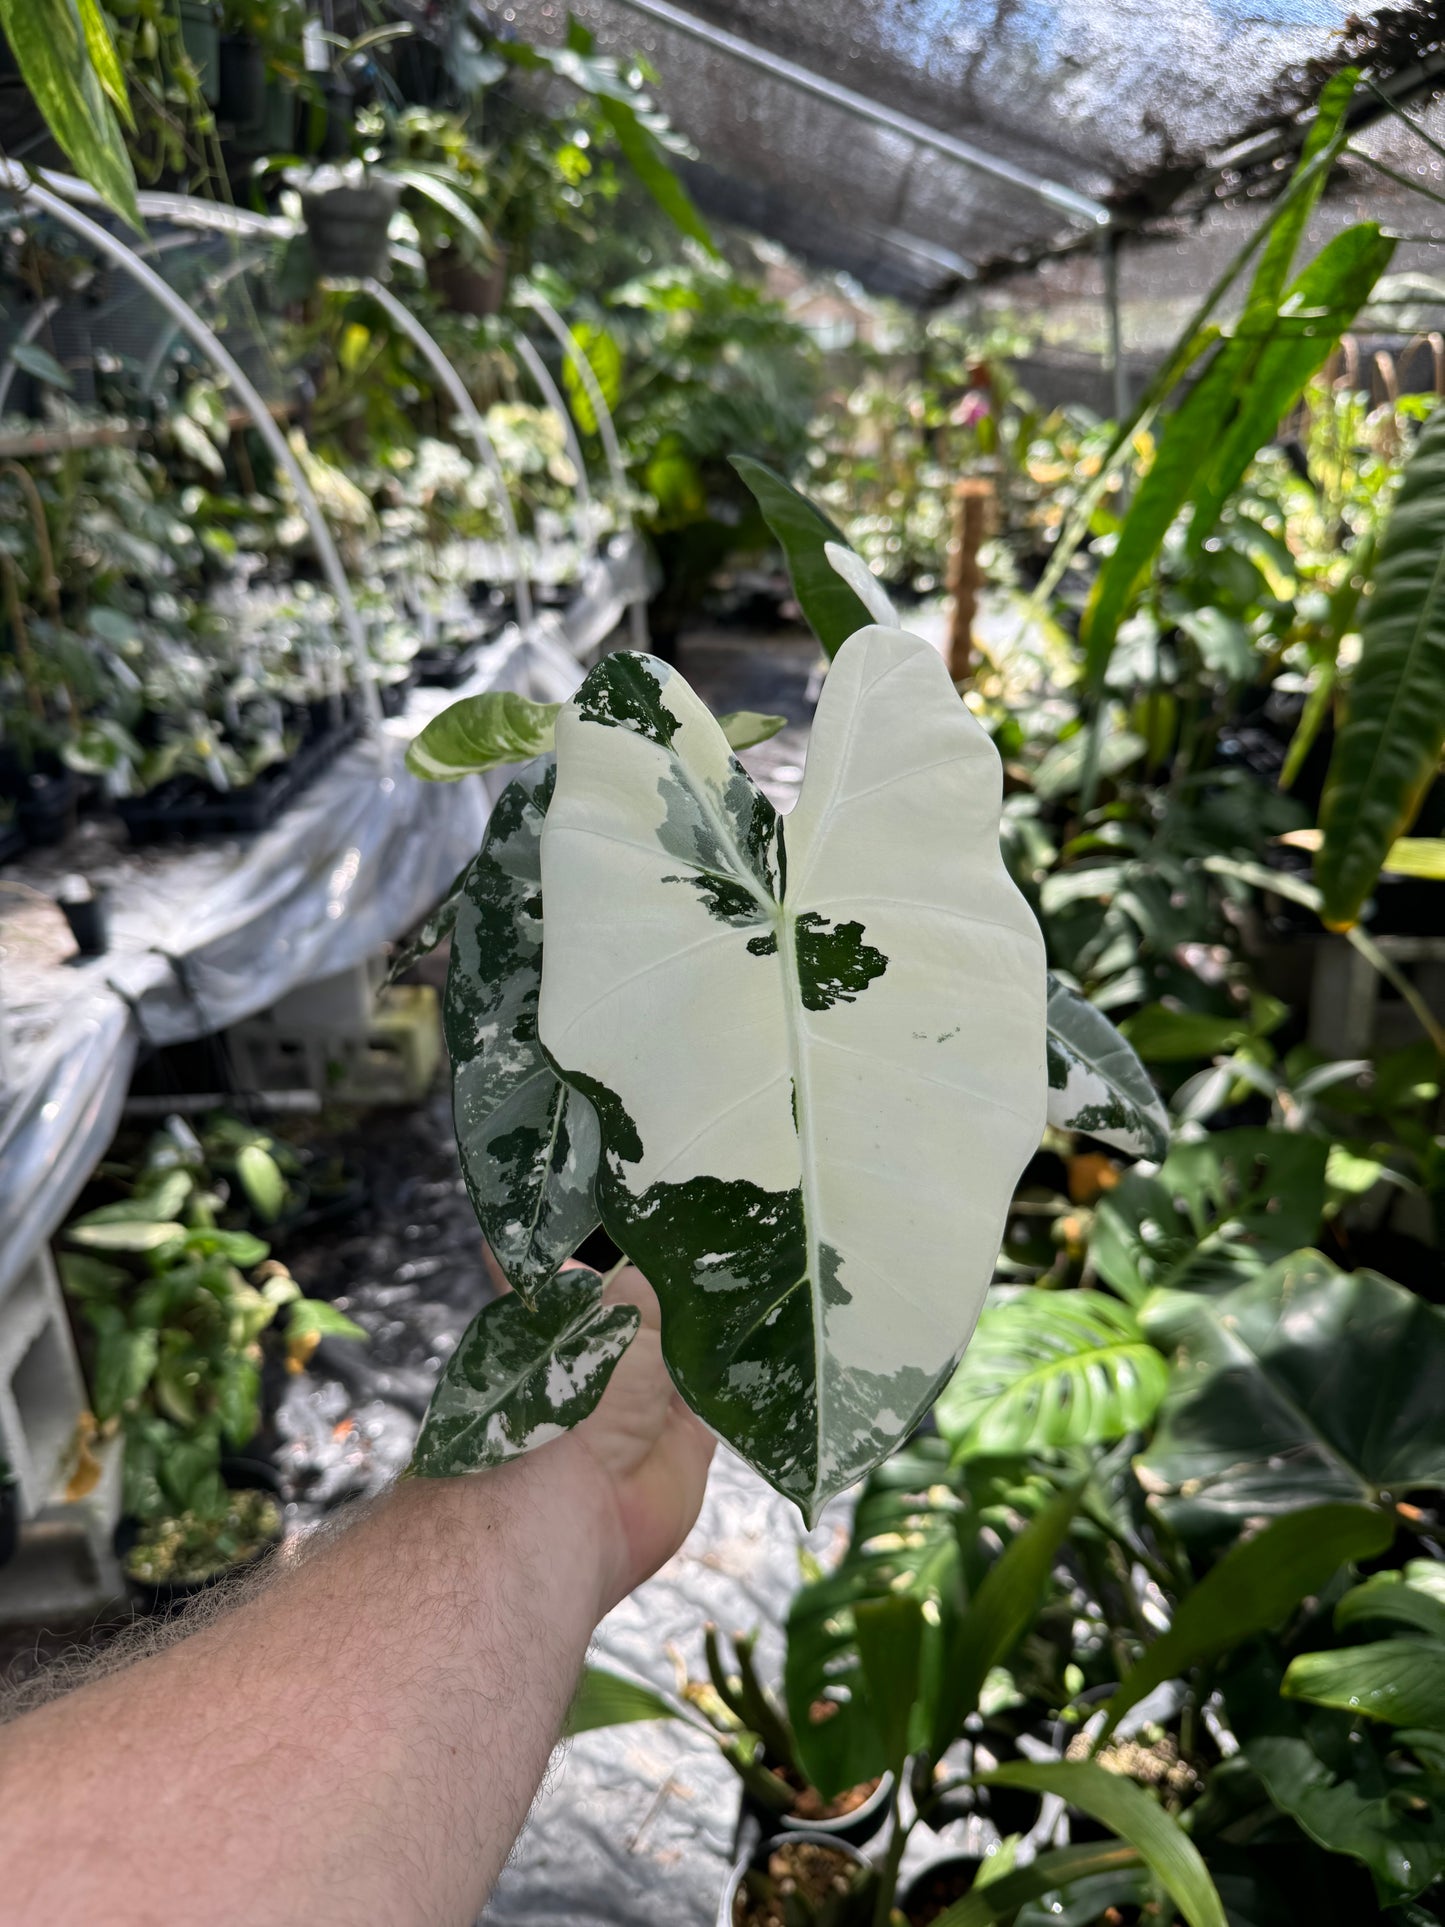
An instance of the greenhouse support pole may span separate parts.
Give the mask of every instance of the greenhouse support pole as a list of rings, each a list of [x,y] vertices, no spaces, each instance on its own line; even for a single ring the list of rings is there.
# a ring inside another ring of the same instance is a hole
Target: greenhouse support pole
[[[530,582],[527,575],[520,536],[510,498],[505,473],[479,409],[439,345],[394,293],[375,279],[367,279],[362,286],[422,354],[447,392],[467,429],[497,491],[513,581],[518,623],[524,634],[530,631],[534,621]]]
[[[630,532],[633,525],[627,506],[627,476],[613,420],[594,369],[563,318],[549,302],[532,287],[527,286],[518,293],[517,299],[536,313],[557,341],[587,395],[594,413],[623,527]],[[628,605],[629,627],[634,648],[645,652],[649,644],[645,604],[636,600]]]
[[[550,410],[557,416],[563,427],[568,457],[575,469],[577,506],[584,537],[584,547],[589,554],[595,549],[590,488],[575,423],[552,376],[535,345],[521,328],[516,327],[513,338],[519,355]]]
[[[1129,418],[1129,397],[1128,374],[1123,355],[1119,284],[1119,258],[1121,239],[1118,229],[1110,227],[1100,238],[1108,342],[1107,361],[1112,378],[1114,408],[1116,421],[1123,423]]]
[[[279,467],[286,473],[296,495],[330,588],[337,600],[350,645],[358,687],[368,727],[380,723],[381,713],[370,653],[335,544],[299,463],[258,392],[217,336],[172,287],[123,241],[50,190],[33,182],[16,163],[0,163],[0,185],[7,186],[20,198],[47,212],[96,248],[144,288],[194,342],[232,387]]]

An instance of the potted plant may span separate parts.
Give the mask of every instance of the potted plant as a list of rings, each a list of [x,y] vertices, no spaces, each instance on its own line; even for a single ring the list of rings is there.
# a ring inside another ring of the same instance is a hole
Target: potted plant
[[[330,278],[363,280],[384,277],[387,268],[388,228],[401,198],[399,184],[382,173],[364,170],[359,162],[343,168],[327,166],[316,169],[301,188],[301,203],[316,267],[320,274]]]

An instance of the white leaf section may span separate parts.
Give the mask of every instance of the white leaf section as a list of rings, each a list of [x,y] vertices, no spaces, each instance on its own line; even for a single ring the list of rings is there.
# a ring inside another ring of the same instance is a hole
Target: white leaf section
[[[867,628],[842,645],[823,689],[799,805],[783,826],[732,758],[712,718],[675,671],[646,657],[609,657],[557,720],[558,777],[541,844],[547,927],[538,1033],[563,1076],[594,1101],[604,1137],[597,1199],[605,1224],[658,1288],[669,1367],[693,1407],[808,1514],[878,1462],[915,1423],[959,1358],[985,1296],[1013,1188],[1044,1127],[1045,973],[1042,937],[999,857],[1000,770],[996,753],[928,644],[891,629]]]
[[[890,598],[882,584],[857,552],[841,543],[829,541],[824,543],[824,555],[832,568],[855,594],[878,625],[897,629],[899,619]]]

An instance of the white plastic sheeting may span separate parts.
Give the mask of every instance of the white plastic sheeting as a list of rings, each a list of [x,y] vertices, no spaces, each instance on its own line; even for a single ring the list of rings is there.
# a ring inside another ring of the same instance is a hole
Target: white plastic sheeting
[[[545,702],[566,699],[582,672],[559,627],[539,623],[526,638],[514,630],[494,645],[465,689],[418,692],[407,714],[349,748],[271,829],[249,843],[123,853],[91,878],[110,894],[110,949],[99,959],[27,966],[22,957],[7,958],[3,990],[10,1044],[7,1083],[0,1100],[0,1299],[37,1247],[56,1230],[115,1132],[139,1043],[166,1044],[209,1035],[254,1014],[305,982],[351,968],[417,922],[440,897],[480,840],[491,802],[507,776],[442,785],[422,784],[404,769],[405,744],[430,716],[460,695],[507,688]],[[23,872],[33,886],[58,881],[33,862]],[[627,590],[597,588],[599,614]]]

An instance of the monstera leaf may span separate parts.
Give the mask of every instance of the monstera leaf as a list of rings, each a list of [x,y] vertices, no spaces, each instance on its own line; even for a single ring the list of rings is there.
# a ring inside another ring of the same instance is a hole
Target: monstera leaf
[[[603,1306],[601,1278],[589,1270],[574,1267],[543,1286],[531,1311],[511,1293],[489,1303],[471,1324],[445,1366],[424,1420],[410,1469],[420,1477],[450,1476],[497,1464],[547,1443],[577,1424],[595,1408],[619,1359],[639,1327],[639,1314],[633,1305]]]
[[[529,1301],[598,1222],[592,1191],[599,1149],[596,1120],[587,1099],[558,1081],[537,1040],[537,1008],[541,982],[540,835],[555,774],[551,763],[507,786],[493,810],[481,852],[466,875],[457,899],[444,1006],[444,1028],[452,1065],[454,1122],[464,1178],[480,1225],[507,1280]]]
[[[1236,1288],[1216,1295],[1195,1291],[1158,1291],[1143,1305],[1140,1321],[1157,1346],[1178,1353],[1174,1379],[1161,1411],[1153,1443],[1137,1465],[1139,1475],[1175,1528],[1188,1532],[1229,1530],[1246,1520],[1329,1501],[1374,1503],[1445,1483],[1445,1429],[1438,1421],[1438,1386],[1445,1381],[1445,1314],[1383,1277],[1367,1272],[1341,1273],[1317,1253],[1303,1250]]]
[[[1050,974],[1048,981],[1048,1122],[1056,1128],[1084,1133],[1131,1156],[1160,1161],[1166,1154],[1169,1141],[1168,1113],[1136,1053],[1101,1011]]]
[[[1079,1289],[1057,1292],[1026,1291],[1006,1302],[986,1307],[961,1366],[938,1400],[937,1423],[960,1459],[1056,1449],[1108,1442],[1149,1423],[1162,1398],[1169,1378],[1167,1362],[1143,1334],[1131,1309],[1101,1292]]]
[[[596,1191],[603,1223],[658,1290],[668,1368],[691,1406],[809,1517],[905,1437],[956,1363],[986,1292],[1012,1190],[1041,1133],[1044,1115],[1044,962],[1039,930],[999,857],[1000,768],[995,748],[954,692],[938,653],[900,632],[865,628],[839,650],[818,707],[800,801],[784,826],[732,757],[716,722],[674,670],[650,658],[618,654],[601,662],[557,720],[558,778],[541,839],[548,926],[538,1034],[564,1079],[596,1106],[604,1144]]]

